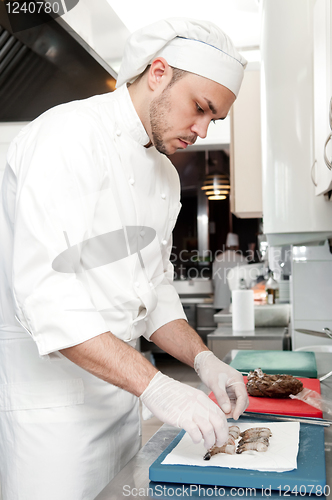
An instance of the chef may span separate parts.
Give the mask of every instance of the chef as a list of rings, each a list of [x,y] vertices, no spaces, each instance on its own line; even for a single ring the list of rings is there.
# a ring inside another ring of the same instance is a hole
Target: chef
[[[194,143],[197,137],[205,138],[210,121],[225,118],[239,91],[246,62],[219,28],[208,22],[176,18],[157,22],[134,33],[128,40],[115,92],[61,105],[49,110],[24,128],[9,147],[1,195],[0,220],[1,259],[0,269],[0,472],[3,500],[88,500],[92,500],[138,450],[140,445],[139,401],[162,421],[186,430],[196,444],[203,439],[206,449],[227,439],[227,416],[238,418],[247,406],[246,390],[240,374],[215,357],[188,324],[178,296],[172,284],[171,236],[180,208],[180,188],[178,175],[167,156]],[[162,374],[135,349],[136,340],[142,335],[173,356],[195,368],[204,383],[215,393],[221,408],[214,404],[203,392],[180,383]]]

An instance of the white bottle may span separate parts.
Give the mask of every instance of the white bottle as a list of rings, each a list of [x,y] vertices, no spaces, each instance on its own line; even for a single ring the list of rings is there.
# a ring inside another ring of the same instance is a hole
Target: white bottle
[[[271,305],[277,303],[279,300],[279,286],[278,282],[274,279],[273,274],[273,273],[270,269],[268,275],[269,276],[265,286],[266,291],[267,295],[267,304]]]

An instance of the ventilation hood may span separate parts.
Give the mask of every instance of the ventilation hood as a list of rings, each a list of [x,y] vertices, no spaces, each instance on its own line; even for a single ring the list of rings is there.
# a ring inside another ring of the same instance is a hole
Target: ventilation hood
[[[67,102],[109,92],[115,89],[117,73],[60,17],[31,28],[18,31],[14,33],[5,10],[4,1],[0,0],[0,122],[30,121],[48,109],[56,105]]]

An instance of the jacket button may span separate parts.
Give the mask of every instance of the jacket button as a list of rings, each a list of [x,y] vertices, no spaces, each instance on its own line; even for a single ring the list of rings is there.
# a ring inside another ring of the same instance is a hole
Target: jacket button
[[[135,181],[133,177],[132,176],[129,180],[129,182],[132,186],[133,185]]]
[[[137,288],[139,288],[140,285],[139,282],[135,282],[134,286]]]
[[[145,317],[144,320],[146,323],[148,321],[148,317]]]
[[[161,194],[162,199],[166,199],[166,194],[164,193]]]
[[[152,282],[149,282],[149,285],[152,289],[153,287],[154,286]]]
[[[116,130],[116,135],[119,136],[121,135],[121,130],[119,129]]]
[[[163,239],[165,240],[162,240],[162,245],[165,245],[163,246],[167,245],[167,240]]]
[[[136,321],[135,323],[134,321],[133,326],[136,327],[138,323]]]

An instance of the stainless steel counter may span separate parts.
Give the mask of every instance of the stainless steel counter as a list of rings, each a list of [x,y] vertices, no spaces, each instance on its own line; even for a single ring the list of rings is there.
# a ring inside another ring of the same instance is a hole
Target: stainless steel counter
[[[148,494],[149,482],[149,467],[172,441],[176,436],[180,430],[171,426],[164,424],[157,432],[136,455],[116,476],[97,497],[96,500],[118,500],[122,498],[135,498],[139,497],[150,498],[155,498]],[[139,495],[140,490],[146,493]],[[131,493],[127,494],[128,490]]]
[[[291,496],[283,492],[274,491],[265,493],[258,489],[253,493],[252,489],[238,488],[215,488],[192,485],[170,484],[163,483],[159,484],[149,482],[149,467],[172,441],[180,430],[165,424],[161,428],[123,469],[117,475],[94,500],[119,500],[123,498],[159,498],[163,499],[170,498],[183,498],[194,497],[211,498],[230,497],[235,498],[247,496],[264,497],[270,497]],[[325,447],[327,484],[332,490],[332,427],[326,427],[325,432]],[[330,371],[332,363],[332,353],[315,353],[319,377]],[[322,396],[331,398],[332,390],[332,377],[321,383]],[[325,418],[331,419],[331,415],[324,414]],[[318,499],[325,499],[324,495]],[[250,422],[246,417],[245,421]]]

